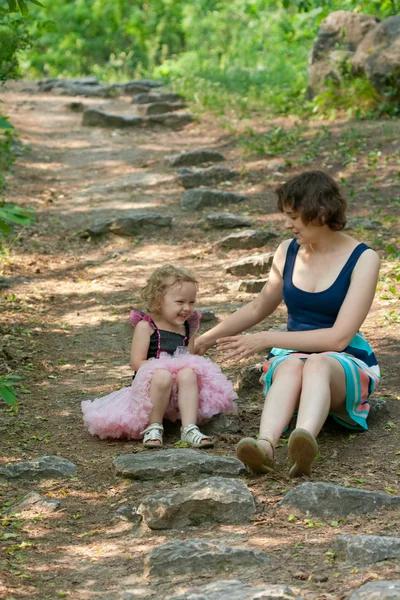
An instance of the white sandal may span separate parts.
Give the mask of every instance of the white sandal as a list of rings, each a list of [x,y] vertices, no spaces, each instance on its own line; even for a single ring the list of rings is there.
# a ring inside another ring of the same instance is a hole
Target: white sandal
[[[185,427],[181,429],[181,441],[188,443],[191,447],[196,448],[209,448],[215,446],[211,439],[207,436],[201,433],[197,425],[193,424],[190,424]],[[202,440],[209,440],[206,442],[202,443],[201,444]]]
[[[144,434],[143,445],[148,448],[159,448],[163,446],[163,435],[164,429],[162,424],[152,423],[145,430],[140,433]]]

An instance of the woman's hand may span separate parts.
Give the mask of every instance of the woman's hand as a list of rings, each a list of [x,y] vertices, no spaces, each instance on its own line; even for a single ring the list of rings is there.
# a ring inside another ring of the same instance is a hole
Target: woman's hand
[[[262,332],[260,333],[248,334],[221,338],[216,341],[219,347],[223,352],[227,352],[226,359],[234,358],[240,359],[260,351],[265,350],[268,346],[267,332]]]

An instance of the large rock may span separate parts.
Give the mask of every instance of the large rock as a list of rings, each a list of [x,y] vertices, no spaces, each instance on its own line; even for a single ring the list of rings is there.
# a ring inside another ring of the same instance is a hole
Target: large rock
[[[44,498],[36,492],[32,491],[21,499],[21,500],[10,507],[6,511],[7,514],[14,514],[19,515],[28,512],[38,514],[49,514],[60,508],[61,502],[57,500]]]
[[[266,275],[270,270],[273,259],[273,253],[265,253],[258,255],[250,256],[235,262],[225,267],[226,272],[236,276],[257,275]]]
[[[268,281],[268,277],[264,279],[250,279],[242,280],[238,282],[238,291],[242,291],[247,293],[251,293],[255,294],[260,292]]]
[[[83,112],[82,125],[87,126],[95,126],[106,127],[121,128],[140,127],[144,125],[146,121],[142,118],[137,116],[128,116],[112,114],[99,109],[92,108],[88,108]]]
[[[214,245],[215,249],[219,250],[242,249],[249,249],[258,248],[266,245],[271,239],[275,239],[279,235],[271,231],[258,229],[249,229],[242,231],[232,233],[218,241]]]
[[[66,459],[56,456],[44,456],[30,461],[15,463],[11,465],[0,467],[0,479],[3,478],[11,480],[16,479],[39,479],[58,478],[69,477],[75,475],[77,470],[76,465]]]
[[[390,496],[383,493],[365,490],[357,488],[348,488],[327,483],[319,482],[306,482],[297,486],[286,494],[284,498],[277,506],[282,505],[289,505],[313,516],[324,518],[335,518],[346,517],[350,514],[364,514],[371,513],[382,508],[400,507],[400,496]]]
[[[344,553],[348,562],[352,564],[367,565],[376,563],[383,560],[400,558],[400,538],[384,536],[368,535],[340,535],[336,537],[335,544],[339,551]]]
[[[183,193],[180,204],[183,210],[197,210],[207,206],[216,206],[223,203],[224,205],[246,201],[246,197],[243,195],[225,191],[201,189],[191,189]]]
[[[112,86],[102,84],[94,77],[88,77],[84,78],[62,79],[49,78],[38,81],[38,87],[40,91],[58,91],[56,92],[72,95],[82,95],[90,97],[108,97],[112,95]]]
[[[175,540],[150,551],[145,563],[146,574],[151,577],[162,577],[174,575],[195,574],[211,571],[215,572],[228,571],[258,567],[265,568],[269,561],[268,555],[261,551],[243,548],[225,546],[221,544],[209,542],[198,539],[190,540]]]
[[[348,600],[400,600],[400,580],[389,581],[377,581],[369,582],[363,585],[349,596]]]
[[[158,115],[172,112],[184,109],[186,106],[186,104],[182,102],[174,102],[161,101],[157,102],[153,102],[148,104],[139,104],[136,108],[136,112],[141,116]]]
[[[139,93],[134,95],[131,102],[134,104],[148,104],[158,102],[178,102],[183,99],[181,95],[176,93],[168,92],[155,92],[145,92]]]
[[[227,167],[219,165],[215,165],[207,168],[185,167],[177,169],[178,180],[185,189],[195,188],[214,184],[230,180],[238,176],[238,172],[230,169]]]
[[[399,97],[400,93],[400,15],[387,18],[369,32],[361,42],[358,47],[356,52],[351,61],[353,66],[356,71],[364,71],[371,84],[378,90],[382,96],[395,96]]]
[[[111,85],[112,88],[125,94],[149,93],[153,88],[159,88],[163,86],[163,82],[158,80],[140,79],[141,80],[133,80],[123,83],[118,83]]]
[[[159,492],[145,499],[138,508],[138,512],[143,518],[146,524],[152,529],[176,529],[191,525],[202,525],[206,523],[231,524],[239,524],[248,522],[255,516],[255,505],[254,500],[246,485],[241,480],[218,477],[211,477],[182,488],[168,492]]]
[[[264,584],[255,587],[237,580],[220,580],[197,587],[192,588],[181,594],[174,594],[166,598],[166,600],[303,600],[287,586],[278,584]]]
[[[150,228],[171,227],[173,218],[155,213],[139,212],[137,213],[128,214],[123,217],[119,217],[111,222],[109,229],[112,233],[123,235],[136,235]]]
[[[207,215],[202,219],[197,224],[205,228],[224,229],[228,229],[244,227],[250,227],[252,222],[244,217],[239,216],[229,212],[223,212],[221,213],[214,213]]]
[[[164,114],[151,115],[146,118],[146,125],[152,126],[153,125],[162,125],[168,127],[172,129],[179,129],[194,121],[195,119],[194,115],[190,113],[186,112],[169,112]]]
[[[194,166],[205,163],[219,162],[224,160],[224,156],[219,152],[214,150],[201,149],[203,150],[198,150],[184,151],[177,154],[166,156],[164,160],[167,165],[173,167]]]
[[[169,216],[165,216],[157,213],[145,212],[138,211],[129,213],[122,217],[118,217],[111,219],[100,220],[96,221],[83,232],[90,236],[96,236],[111,232],[120,235],[137,235],[151,229],[165,227],[171,227],[173,219]]]
[[[168,479],[181,476],[192,480],[209,475],[228,477],[237,477],[246,473],[244,466],[237,458],[225,458],[197,450],[184,448],[176,449],[161,450],[154,453],[146,452],[135,454],[124,455],[116,458],[113,462],[117,474],[122,476],[141,480]]]
[[[321,23],[317,38],[310,53],[309,66],[309,81],[308,96],[311,97],[323,90],[327,79],[340,80],[342,76],[341,67],[346,60],[351,58],[362,40],[371,30],[375,28],[378,22],[374,16],[340,10],[332,12]]]

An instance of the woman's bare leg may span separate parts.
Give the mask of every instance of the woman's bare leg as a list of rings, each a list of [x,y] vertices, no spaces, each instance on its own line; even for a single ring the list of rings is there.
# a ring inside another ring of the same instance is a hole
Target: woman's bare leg
[[[275,447],[282,433],[289,423],[298,405],[301,391],[302,379],[302,375],[304,364],[300,359],[294,357],[287,359],[278,366],[273,376],[273,382],[267,394],[265,401],[260,424],[260,438],[264,437],[270,439]],[[265,449],[270,457],[273,458],[273,450],[268,442],[261,439],[258,441]]]
[[[318,354],[312,354],[305,362],[303,372],[303,379],[296,426],[307,430],[315,437],[318,435],[327,417],[330,410],[340,412],[345,410],[346,384],[345,373],[343,367],[335,358]]]

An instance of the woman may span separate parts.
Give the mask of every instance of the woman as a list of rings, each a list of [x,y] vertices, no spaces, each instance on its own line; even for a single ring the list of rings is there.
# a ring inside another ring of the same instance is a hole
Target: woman
[[[297,411],[296,427],[288,440],[288,454],[293,464],[289,473],[292,477],[310,475],[312,463],[318,451],[316,438],[330,412],[344,426],[360,430],[367,429],[368,397],[379,380],[379,369],[374,353],[359,331],[371,307],[378,278],[380,259],[375,251],[344,233],[346,204],[333,178],[322,171],[309,171],[296,176],[277,188],[278,208],[285,216],[285,227],[295,237],[281,243],[275,254],[268,282],[256,298],[197,339],[196,350],[200,355],[217,342],[228,357],[239,359],[272,347],[260,379],[266,395],[258,440],[247,438],[240,441],[237,448],[237,457],[255,472],[268,472],[274,465],[276,444]],[[283,299],[288,309],[287,331],[275,331],[238,335],[272,314]]]

